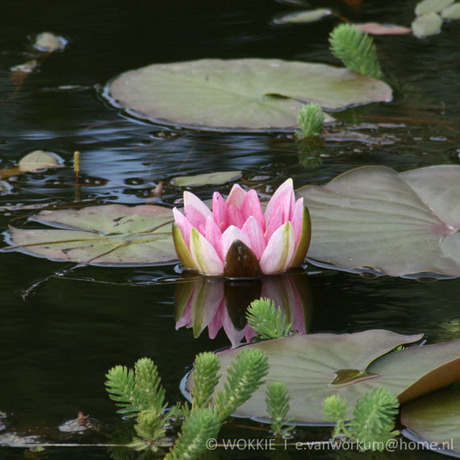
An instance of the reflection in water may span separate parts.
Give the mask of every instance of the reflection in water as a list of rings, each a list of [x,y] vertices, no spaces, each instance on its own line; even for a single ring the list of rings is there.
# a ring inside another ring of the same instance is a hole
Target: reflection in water
[[[246,309],[252,301],[261,297],[272,299],[281,308],[296,332],[303,334],[307,332],[311,317],[312,302],[306,276],[302,274],[287,274],[254,279],[232,280],[221,278],[212,278],[200,277],[191,279],[178,284],[174,303],[176,322],[176,329],[186,326],[193,329],[194,336],[198,337],[207,326],[210,339],[214,339],[222,327],[234,348],[244,341],[249,342],[256,334],[248,325],[246,319]]]

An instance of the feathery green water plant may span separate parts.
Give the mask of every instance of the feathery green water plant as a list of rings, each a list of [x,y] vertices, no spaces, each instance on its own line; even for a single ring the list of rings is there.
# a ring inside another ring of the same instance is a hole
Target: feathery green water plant
[[[181,431],[174,446],[166,456],[164,460],[194,460],[204,453],[206,449],[206,442],[210,439],[216,439],[221,425],[218,415],[210,409],[202,407],[190,412],[189,416],[184,420]]]
[[[334,441],[344,439],[356,442],[359,449],[364,450],[383,451],[388,440],[392,439],[400,433],[395,429],[395,418],[399,410],[399,402],[395,395],[387,389],[383,388],[378,388],[370,391],[361,398],[357,400],[353,412],[353,419],[352,417],[346,425],[348,419],[347,414],[349,411],[345,399],[338,395],[332,395],[325,399],[323,404],[324,416],[325,419],[336,423],[332,437]]]
[[[325,114],[322,109],[320,105],[313,103],[309,103],[302,106],[299,112],[298,118],[298,122],[301,132],[296,133],[299,138],[303,138],[307,137],[316,136],[322,132],[325,118]]]
[[[267,375],[269,367],[267,357],[261,350],[249,348],[239,353],[231,364],[227,371],[227,379],[224,385],[223,391],[218,392],[213,403],[214,410],[222,422],[228,418],[236,409],[247,401],[263,382],[264,377]]]
[[[332,30],[329,37],[330,49],[333,55],[343,62],[347,68],[360,74],[376,78],[380,78],[382,74],[378,60],[376,48],[374,43],[371,37],[349,24],[341,24]]]
[[[288,418],[288,414],[290,407],[290,397],[286,382],[272,381],[267,386],[265,402],[267,406],[267,411],[271,419],[271,428],[275,437],[288,436],[295,426],[293,425],[287,425],[294,419]]]
[[[275,303],[270,298],[261,298],[256,300],[255,300],[249,305],[246,316],[249,325],[258,335],[261,340],[268,340],[288,336],[292,329],[292,325],[288,322],[286,317],[280,308],[276,308]]]
[[[197,355],[192,373],[194,382],[192,405],[192,409],[210,406],[212,396],[215,388],[218,384],[219,376],[218,374],[220,366],[217,358],[215,354],[211,352],[205,352]]]
[[[197,355],[192,374],[194,381],[191,410],[188,406],[179,404],[169,409],[165,401],[165,392],[155,365],[149,358],[141,358],[135,363],[134,370],[123,366],[116,366],[107,373],[106,388],[110,398],[119,406],[118,412],[127,417],[136,419],[134,440],[128,445],[136,450],[149,450],[155,452],[171,444],[165,440],[167,433],[172,431],[177,423],[182,421],[182,429],[176,441],[166,458],[170,460],[183,459],[195,460],[206,451],[206,440],[216,437],[222,424],[240,405],[247,401],[263,382],[268,370],[268,359],[261,350],[248,349],[241,352],[229,367],[223,391],[219,391],[213,400],[213,394],[218,382],[219,363],[215,354],[208,352]]]

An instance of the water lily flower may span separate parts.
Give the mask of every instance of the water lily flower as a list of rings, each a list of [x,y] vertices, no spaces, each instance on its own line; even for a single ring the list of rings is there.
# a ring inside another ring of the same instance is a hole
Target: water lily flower
[[[311,233],[309,212],[303,203],[303,198],[295,199],[292,179],[288,179],[276,190],[263,212],[256,190],[245,191],[240,185],[234,185],[226,201],[218,191],[213,194],[212,210],[191,192],[184,192],[184,215],[176,207],[173,211],[175,219],[173,226],[173,238],[177,254],[184,268],[196,270],[203,275],[214,276],[245,277],[279,273],[301,264],[304,260],[309,246]]]

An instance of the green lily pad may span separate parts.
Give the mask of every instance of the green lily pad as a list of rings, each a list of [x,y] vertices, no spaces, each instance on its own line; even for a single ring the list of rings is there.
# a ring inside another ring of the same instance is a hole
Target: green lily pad
[[[229,60],[205,59],[194,61],[166,64],[156,64],[124,73],[111,82],[106,91],[106,95],[112,103],[134,115],[158,123],[195,128],[203,130],[252,131],[293,130],[297,125],[298,112],[304,103],[311,102],[319,103],[324,109],[339,110],[356,105],[392,100],[392,89],[384,82],[357,74],[347,69],[318,64],[270,59],[243,59]],[[325,122],[331,122],[333,118],[328,118]]]
[[[441,28],[442,24],[442,20],[440,16],[436,13],[432,12],[419,16],[412,22],[411,27],[414,35],[419,38],[422,38],[440,33]]]
[[[438,452],[460,458],[460,390],[456,389],[432,394],[424,396],[408,403],[403,406],[401,414],[401,423],[408,428],[403,430],[402,434],[410,439],[421,443]]]
[[[447,8],[441,12],[441,17],[444,19],[451,20],[455,20],[460,19],[460,3],[454,3],[454,4]]]
[[[291,409],[288,415],[298,424],[325,424],[322,411],[322,403],[325,398],[333,394],[338,394],[346,399],[351,406],[367,392],[374,388],[387,388],[395,394],[401,402],[429,392],[441,387],[460,380],[460,341],[409,348],[402,351],[392,352],[397,346],[413,343],[421,339],[423,334],[405,336],[382,330],[373,330],[352,334],[322,334],[302,335],[247,345],[261,349],[267,356],[270,367],[266,382],[274,380],[286,382],[291,396]],[[267,418],[264,384],[251,399],[236,411],[235,416],[249,417],[263,420]],[[225,372],[230,362],[244,347],[217,353],[223,374],[220,386],[225,378]],[[189,392],[194,385],[190,376],[187,385]]]
[[[220,172],[215,172],[196,175],[176,177],[173,180],[174,185],[181,187],[188,187],[208,185],[221,185],[226,183],[237,179],[241,177],[242,171],[224,171]]]
[[[312,222],[312,238],[308,256],[311,262],[319,265],[326,264],[337,269],[356,271],[371,268],[375,271],[392,276],[424,275],[428,273],[454,277],[460,276],[460,207],[460,165],[443,165],[423,168],[400,173],[384,166],[372,166],[357,168],[340,175],[324,186],[306,186],[298,190],[298,194],[304,197],[306,206],[309,208]]]
[[[415,15],[420,16],[430,13],[435,13],[440,12],[445,9],[452,4],[456,0],[423,0],[417,4],[415,10]]]
[[[378,376],[366,372],[372,362],[401,345],[419,341],[424,334],[405,336],[382,330],[373,330],[354,334],[321,334],[299,335],[283,339],[272,340],[249,345],[247,346],[259,348],[266,353],[270,366],[267,382],[277,380],[286,382],[291,396],[291,410],[288,417],[294,417],[296,423],[319,424],[328,424],[323,420],[322,405],[324,398],[332,394],[338,393],[347,398],[351,405],[366,391],[374,387]],[[240,407],[234,415],[262,419],[267,417],[265,402],[265,384],[253,396],[247,403]],[[224,376],[229,363],[244,347],[217,353]],[[189,376],[187,387],[189,391],[193,386],[193,382]]]
[[[10,227],[10,238],[12,245],[5,250],[16,250],[57,261],[68,261],[96,265],[149,265],[177,260],[171,233],[172,211],[167,208],[156,206],[142,206],[130,207],[122,205],[106,205],[73,210],[44,211],[33,218],[33,220],[60,229],[21,229]]]
[[[282,15],[278,16],[274,19],[274,23],[279,24],[296,24],[309,23],[317,21],[332,14],[332,11],[329,9],[321,8],[311,10],[306,10]]]

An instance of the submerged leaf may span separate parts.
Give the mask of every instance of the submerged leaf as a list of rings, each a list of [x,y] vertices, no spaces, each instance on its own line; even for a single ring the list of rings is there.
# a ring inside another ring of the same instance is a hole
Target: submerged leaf
[[[312,223],[312,238],[308,256],[313,263],[331,265],[338,269],[357,271],[370,268],[391,276],[404,276],[429,272],[446,276],[460,276],[460,223],[458,216],[460,197],[460,165],[443,165],[422,168],[400,173],[384,166],[372,166],[357,168],[340,175],[324,186],[307,186],[298,190],[298,194],[303,196],[310,211]]]
[[[53,229],[26,229],[10,228],[10,238],[13,245],[5,250],[15,249],[33,255],[60,261],[69,261],[95,265],[149,265],[173,261],[177,258],[171,235],[172,211],[167,208],[156,206],[141,206],[131,207],[120,205],[107,205],[84,208],[80,210],[43,211],[32,220],[62,229],[57,230]]]
[[[297,123],[297,113],[304,103],[314,102],[326,109],[339,110],[362,104],[392,100],[392,89],[385,83],[347,70],[326,65],[271,59],[243,59],[229,60],[205,59],[196,61],[152,65],[122,74],[109,84],[106,93],[112,103],[127,110],[132,114],[159,123],[177,125],[205,130],[252,131],[293,130]],[[326,122],[330,123],[331,119],[327,117]]]

